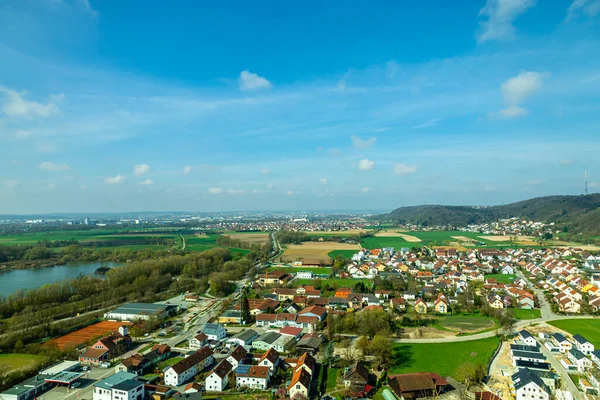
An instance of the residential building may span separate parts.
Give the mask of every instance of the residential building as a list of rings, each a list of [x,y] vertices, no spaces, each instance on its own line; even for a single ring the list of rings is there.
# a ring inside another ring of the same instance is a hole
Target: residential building
[[[345,371],[343,378],[345,387],[350,388],[361,390],[369,383],[370,374],[367,368],[360,362],[356,362],[350,367]]]
[[[297,368],[294,372],[289,386],[288,387],[288,393],[291,399],[297,398],[297,396],[302,396],[306,398],[309,398],[312,377],[306,370],[301,368]]]
[[[243,346],[239,345],[237,345],[229,355],[226,360],[232,365],[233,369],[237,369],[238,366],[243,363],[247,355],[247,351],[246,350]]]
[[[200,333],[194,337],[189,340],[189,348],[193,350],[197,350],[202,348],[207,345],[208,341],[209,340],[207,335],[203,333]]]
[[[119,372],[94,384],[93,400],[142,400],[145,398],[144,383],[137,380],[137,375],[126,372]]]
[[[128,334],[127,326],[123,326],[119,328],[119,332],[116,332],[99,340],[78,357],[81,364],[97,365],[125,352],[131,345],[132,341]]]
[[[254,389],[267,389],[269,384],[270,376],[270,371],[268,367],[264,366],[239,365],[236,371],[236,387],[246,387]]]
[[[251,329],[247,329],[237,333],[233,336],[227,339],[227,342],[236,345],[247,346],[251,345],[254,340],[259,336],[257,332]]]
[[[202,332],[207,336],[208,340],[220,340],[226,337],[227,333],[225,329],[222,325],[213,323],[207,323],[202,327]]]
[[[228,361],[224,359],[212,370],[205,380],[205,387],[206,391],[223,391],[227,386],[229,380],[229,376],[233,369],[233,367]]]
[[[426,314],[427,312],[427,305],[423,299],[419,298],[418,298],[415,303],[414,307],[416,312],[420,314]]]
[[[166,385],[174,386],[178,386],[193,378],[196,374],[212,364],[214,361],[213,352],[207,345],[205,347],[199,350],[175,364],[171,365],[164,373],[164,381]]]
[[[553,341],[559,349],[560,353],[566,354],[572,347],[572,343],[565,338],[562,334],[558,333],[555,333],[551,336]]]
[[[268,367],[271,372],[271,374],[275,374],[279,365],[280,361],[280,355],[275,349],[271,348],[267,350],[259,360],[258,363],[259,366],[264,366]]]
[[[593,344],[586,339],[582,336],[578,334],[577,334],[573,336],[573,338],[576,348],[584,354],[589,355],[593,353],[595,349]]]
[[[516,400],[550,400],[551,391],[550,390],[539,376],[527,368],[521,370],[512,376],[513,383],[516,394]]]
[[[578,372],[583,373],[587,369],[592,368],[592,361],[585,356],[582,352],[575,348],[571,348],[567,353],[567,357],[577,368]]]
[[[538,343],[534,337],[526,330],[522,330],[518,333],[520,338],[526,345],[531,346],[537,347]]]

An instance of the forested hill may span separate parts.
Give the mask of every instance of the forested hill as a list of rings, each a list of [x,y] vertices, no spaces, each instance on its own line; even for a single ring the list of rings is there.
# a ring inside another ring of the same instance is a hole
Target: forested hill
[[[591,235],[600,235],[600,194],[593,194],[585,196],[555,196],[541,197],[504,205],[487,207],[467,206],[424,205],[399,208],[379,218],[383,221],[402,223],[411,223],[426,226],[448,225],[457,226],[489,222],[502,218],[521,217],[536,221],[549,223],[554,222],[562,226],[567,226],[570,232],[579,232]]]

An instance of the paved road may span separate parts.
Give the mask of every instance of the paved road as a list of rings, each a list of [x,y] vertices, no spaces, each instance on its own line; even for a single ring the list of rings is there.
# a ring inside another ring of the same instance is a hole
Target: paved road
[[[579,390],[570,377],[568,373],[562,365],[555,357],[545,346],[541,345],[540,347],[542,352],[549,362],[554,370],[561,376],[562,387],[567,390],[573,395],[575,399],[584,399],[583,394]]]

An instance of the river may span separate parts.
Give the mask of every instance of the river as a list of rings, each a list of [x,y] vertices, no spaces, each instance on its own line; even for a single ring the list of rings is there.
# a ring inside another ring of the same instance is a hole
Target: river
[[[0,271],[0,296],[7,296],[15,292],[20,289],[30,289],[37,288],[45,284],[54,283],[62,280],[75,278],[81,274],[86,275],[94,274],[95,270],[104,265],[110,267],[115,267],[120,265],[116,263],[98,261],[96,262],[85,262],[71,263],[64,265],[56,265],[52,267],[40,268],[14,269],[9,269],[4,271]]]

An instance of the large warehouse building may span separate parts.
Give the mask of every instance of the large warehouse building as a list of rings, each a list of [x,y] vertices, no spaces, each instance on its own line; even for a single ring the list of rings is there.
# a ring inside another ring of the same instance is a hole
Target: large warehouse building
[[[109,312],[104,315],[105,319],[124,321],[148,320],[151,318],[163,319],[176,313],[178,309],[178,305],[142,303],[127,303],[114,310]]]

